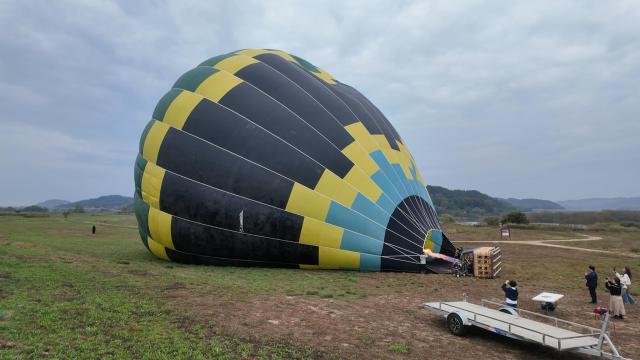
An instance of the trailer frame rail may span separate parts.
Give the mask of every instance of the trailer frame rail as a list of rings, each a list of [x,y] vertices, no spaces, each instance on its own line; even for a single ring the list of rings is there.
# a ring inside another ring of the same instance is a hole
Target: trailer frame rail
[[[598,356],[609,359],[624,360],[611,340],[608,333],[609,314],[606,314],[602,328],[600,329],[542,314],[520,309],[509,308],[499,303],[483,299],[480,305],[465,301],[449,302],[437,302],[425,303],[420,306],[445,317],[454,312],[463,319],[463,325],[470,326],[476,326],[510,338],[536,343],[554,348],[559,351],[572,351],[584,354]],[[521,315],[531,315],[551,321],[554,325],[541,322],[527,318]],[[560,324],[581,329],[587,333],[583,334],[561,328]],[[607,345],[611,353],[603,351],[603,345]],[[501,307],[500,310],[491,308],[486,304]]]

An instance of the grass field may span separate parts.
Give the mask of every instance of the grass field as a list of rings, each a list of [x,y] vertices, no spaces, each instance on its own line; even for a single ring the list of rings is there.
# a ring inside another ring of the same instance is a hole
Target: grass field
[[[590,312],[582,277],[587,264],[596,264],[603,278],[611,267],[627,265],[640,271],[640,259],[515,244],[504,244],[505,267],[503,279],[483,280],[437,275],[190,266],[165,262],[152,257],[139,240],[134,216],[77,214],[65,219],[61,216],[30,218],[0,215],[0,358],[141,358],[148,359],[255,358],[278,359],[319,358],[415,358],[450,357],[452,349],[469,354],[484,354],[494,359],[565,358],[549,350],[478,332],[464,338],[454,337],[447,332],[442,320],[418,309],[417,304],[430,300],[458,299],[466,292],[472,300],[502,297],[498,286],[507,278],[516,278],[519,283],[523,308],[535,309],[535,304],[528,299],[541,290],[561,292],[566,295],[557,312],[558,317],[598,326]],[[596,242],[571,242],[572,246],[599,247],[629,254],[639,247],[640,232],[611,230],[596,232],[603,240]],[[615,340],[626,356],[640,357],[638,310],[629,306],[627,320],[615,323]],[[591,233],[541,229],[513,229],[514,240],[543,240],[580,238]],[[497,239],[497,228],[476,228],[453,225],[446,228],[452,239],[491,241]],[[91,224],[97,224],[97,235],[90,235]],[[600,302],[607,303],[607,295],[600,290]]]

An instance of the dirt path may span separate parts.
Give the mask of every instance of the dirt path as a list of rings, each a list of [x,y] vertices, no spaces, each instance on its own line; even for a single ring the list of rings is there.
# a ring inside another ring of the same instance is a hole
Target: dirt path
[[[606,254],[618,256],[624,256],[636,258],[640,257],[639,255],[628,253],[623,253],[604,250],[562,245],[554,244],[557,242],[567,242],[590,241],[596,241],[604,239],[598,236],[582,235],[585,238],[565,239],[535,240],[524,240],[520,241],[512,240],[487,241],[469,240],[466,241],[462,240],[456,241],[456,243],[494,243],[517,244],[540,246],[582,251]]]
[[[97,225],[109,227],[121,228],[134,229],[138,229],[138,227],[136,226],[122,225],[110,223],[102,222],[101,222],[100,222],[80,221],[82,222],[75,222],[78,223],[93,225]]]

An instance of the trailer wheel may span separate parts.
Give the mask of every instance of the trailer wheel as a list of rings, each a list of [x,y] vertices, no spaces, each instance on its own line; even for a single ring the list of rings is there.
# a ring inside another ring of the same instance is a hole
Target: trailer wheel
[[[464,323],[462,319],[458,314],[454,313],[450,313],[447,317],[447,326],[449,330],[453,335],[458,336],[463,336],[468,330]]]

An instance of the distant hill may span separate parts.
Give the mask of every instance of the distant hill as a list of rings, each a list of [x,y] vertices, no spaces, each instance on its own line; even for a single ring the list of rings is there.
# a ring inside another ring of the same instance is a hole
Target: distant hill
[[[55,210],[63,210],[72,209],[79,206],[86,210],[103,211],[117,211],[123,208],[132,206],[133,198],[119,195],[108,195],[96,198],[72,202],[55,207]]]
[[[66,200],[55,199],[51,199],[39,203],[34,205],[36,206],[43,207],[48,209],[51,210],[59,206],[62,206],[70,203],[70,202]]]
[[[548,200],[534,199],[524,199],[509,198],[505,199],[499,199],[505,202],[516,208],[521,211],[549,210],[561,210],[566,209],[557,203]]]
[[[450,214],[457,218],[476,219],[480,219],[486,216],[497,216],[508,212],[517,210],[517,208],[504,201],[492,197],[475,190],[451,190],[438,186],[427,186],[427,188],[436,208],[437,214]]]
[[[619,197],[615,198],[592,198],[576,200],[572,200],[558,201],[558,203],[568,210],[581,211],[590,211],[613,210],[640,210],[640,197]]]

